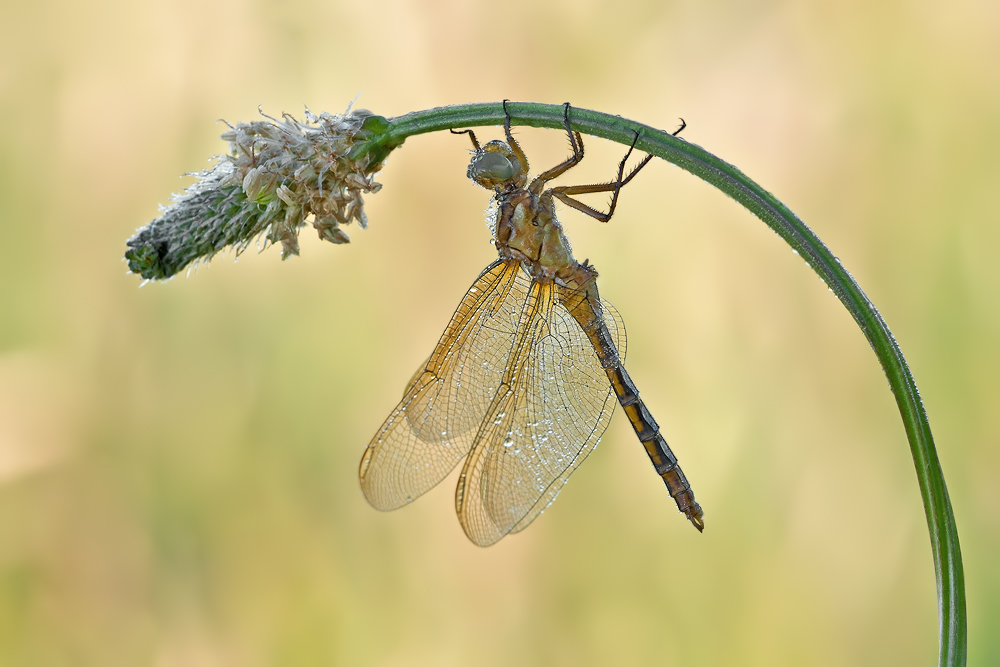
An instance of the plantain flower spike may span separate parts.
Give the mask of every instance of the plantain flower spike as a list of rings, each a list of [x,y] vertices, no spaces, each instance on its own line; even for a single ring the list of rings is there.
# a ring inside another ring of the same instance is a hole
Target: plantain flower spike
[[[321,239],[338,244],[349,243],[349,237],[341,226],[356,221],[363,230],[368,225],[362,194],[377,192],[382,186],[373,180],[389,152],[399,144],[388,137],[389,121],[366,110],[348,110],[342,116],[328,113],[313,114],[307,107],[303,123],[286,113],[280,121],[260,113],[265,119],[235,125],[220,136],[229,143],[229,155],[219,156],[215,165],[194,175],[198,179],[182,193],[173,195],[171,205],[161,208],[161,214],[127,241],[125,257],[130,271],[147,280],[162,280],[210,258],[228,246],[238,255],[257,238],[260,249],[280,242],[283,258],[299,254],[298,235],[301,228],[311,223]]]

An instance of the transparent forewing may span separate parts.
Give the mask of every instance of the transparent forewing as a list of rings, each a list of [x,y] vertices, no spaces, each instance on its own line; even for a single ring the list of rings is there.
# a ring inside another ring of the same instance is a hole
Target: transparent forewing
[[[464,439],[466,453],[496,390],[506,366],[517,324],[517,313],[526,297],[530,280],[516,262],[498,264],[488,268],[470,289],[421,373],[408,389],[409,394],[415,387],[426,386],[425,391],[413,392],[413,398],[405,406],[405,418],[416,436],[426,442],[437,442],[443,439]]]
[[[373,506],[382,510],[395,509],[411,501],[437,484],[468,451],[499,384],[510,353],[521,305],[525,300],[530,280],[516,263],[498,261],[485,270],[466,294],[422,371],[413,377],[402,399],[370,443],[362,459],[359,475],[363,492]]]
[[[585,332],[558,300],[552,285],[534,284],[522,311],[519,326],[525,337],[516,339],[507,372],[487,412],[456,490],[456,506],[462,526],[471,540],[482,547],[493,543],[508,533],[523,529],[554,500],[570,475],[594,448],[609,423],[616,401],[607,376]],[[620,318],[612,307],[604,308],[604,320],[612,339],[624,354],[625,337]]]
[[[615,307],[608,301],[601,299],[603,311],[603,317],[605,324],[609,331],[618,351],[620,359],[624,364],[626,358],[627,344],[626,330],[623,319]]]

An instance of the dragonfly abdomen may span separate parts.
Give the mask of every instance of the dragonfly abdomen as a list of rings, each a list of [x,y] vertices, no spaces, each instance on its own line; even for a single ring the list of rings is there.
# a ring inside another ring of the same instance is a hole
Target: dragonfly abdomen
[[[693,492],[674,455],[659,430],[659,426],[639,396],[638,391],[625,369],[600,310],[600,301],[596,284],[597,271],[589,266],[576,265],[568,273],[567,287],[560,291],[560,300],[587,335],[605,370],[620,404],[628,417],[638,438],[643,445],[657,473],[662,479],[678,508],[699,531],[704,529],[703,511],[695,500]]]
[[[676,457],[661,434],[658,425],[639,396],[639,392],[621,364],[615,367],[606,369],[611,385],[637,436],[644,447],[656,471],[660,476],[679,509],[700,532],[704,527],[702,509],[695,499],[691,487],[679,465]]]

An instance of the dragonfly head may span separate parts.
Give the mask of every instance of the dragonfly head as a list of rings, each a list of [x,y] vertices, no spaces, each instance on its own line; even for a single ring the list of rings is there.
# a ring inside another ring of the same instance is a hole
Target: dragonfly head
[[[507,144],[498,140],[490,142],[475,152],[468,168],[468,177],[481,186],[487,189],[501,191],[524,187],[527,181],[527,168]]]

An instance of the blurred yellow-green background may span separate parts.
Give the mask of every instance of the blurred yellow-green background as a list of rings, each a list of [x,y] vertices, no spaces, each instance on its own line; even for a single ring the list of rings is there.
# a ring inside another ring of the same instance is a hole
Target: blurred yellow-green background
[[[675,509],[621,414],[555,504],[528,530],[484,551],[467,542],[452,511],[454,477],[405,510],[382,515],[365,504],[355,477],[361,452],[431,348],[468,285],[494,255],[482,218],[488,195],[465,179],[468,141],[442,133],[411,138],[381,173],[382,193],[368,197],[369,230],[350,229],[350,246],[333,246],[304,231],[301,257],[281,263],[277,249],[219,257],[190,276],[142,288],[121,262],[125,240],[191,179],[177,180],[225,149],[216,119],[254,120],[258,103],[268,112],[343,111],[352,100],[387,117],[438,105],[508,98],[591,107],[671,130],[685,118],[685,137],[740,167],[799,214],[838,254],[880,309],[907,355],[930,415],[961,535],[967,573],[971,666],[1000,663],[1000,274],[996,257],[1000,244],[1000,6],[994,0],[768,2],[349,2],[3,0],[0,49],[0,665],[205,667],[287,665],[932,665],[937,657],[936,601],[929,541],[903,428],[878,363],[845,309],[771,231],[732,201],[675,167],[654,162],[627,190],[607,227],[570,211],[561,214],[578,256],[601,269],[603,295],[617,306],[629,326],[629,370],[678,454],[706,512],[707,531],[699,536]],[[622,147],[592,138],[586,162],[564,182],[602,181],[612,175]],[[537,167],[565,157],[566,139],[556,131],[517,132]]]

